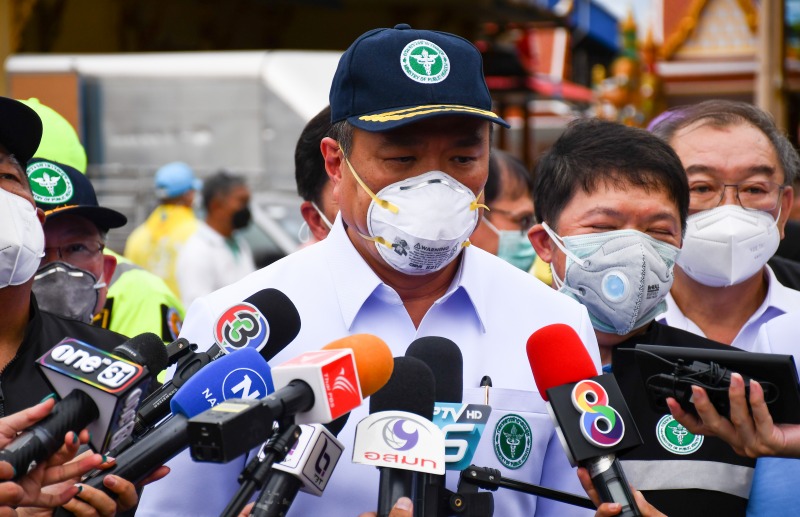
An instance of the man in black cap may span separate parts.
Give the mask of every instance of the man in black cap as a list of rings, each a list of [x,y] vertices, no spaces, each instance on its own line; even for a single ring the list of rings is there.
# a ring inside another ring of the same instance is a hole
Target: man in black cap
[[[392,29],[377,29],[360,36],[341,57],[330,93],[332,131],[319,144],[340,211],[327,238],[252,274],[238,282],[195,301],[187,314],[181,335],[198,344],[208,343],[220,312],[268,286],[285,292],[304,320],[298,337],[269,361],[273,366],[346,335],[365,333],[377,335],[388,344],[394,356],[403,356],[410,342],[424,336],[445,336],[461,347],[464,403],[483,403],[486,391],[478,385],[487,374],[493,381],[488,403],[493,407],[472,463],[500,468],[505,476],[578,493],[582,490],[558,440],[543,400],[536,391],[524,350],[529,335],[546,324],[563,323],[575,329],[599,369],[599,351],[587,312],[580,304],[553,291],[532,276],[468,243],[483,211],[483,189],[487,180],[492,122],[508,127],[492,110],[492,101],[484,80],[480,53],[471,43],[455,35],[399,25]],[[219,515],[238,487],[236,480],[243,461],[219,465],[191,463],[187,453],[171,461],[184,488],[178,495],[169,482],[146,487],[136,516]],[[321,499],[299,493],[291,509],[299,515],[351,516],[375,506],[378,496],[378,473],[374,467],[341,460]],[[503,490],[495,495],[496,516],[585,515],[593,512]],[[338,438],[349,448],[353,445],[356,424],[367,415],[367,407],[355,408]],[[415,447],[406,440],[390,440],[395,447]]]
[[[122,227],[128,221],[124,215],[114,210],[99,206],[94,189],[87,177],[68,165],[38,158],[29,162],[27,172],[34,199],[38,208],[43,209],[45,216],[45,254],[34,280],[33,291],[41,308],[64,317],[90,323],[93,317],[104,305],[109,283],[116,267],[116,258],[103,253],[108,229]]]
[[[70,319],[63,318],[41,310],[32,291],[34,276],[45,250],[43,226],[45,214],[35,206],[34,196],[25,173],[24,167],[38,147],[42,132],[41,122],[37,114],[25,105],[11,99],[0,97],[0,220],[4,222],[0,227],[0,305],[3,309],[0,313],[0,417],[32,406],[51,393],[51,389],[37,367],[35,361],[65,337],[71,337],[109,351],[126,340],[123,336]],[[79,498],[74,498],[64,507],[79,513],[93,507],[102,513],[112,513],[117,508],[133,507],[138,500],[133,484],[114,476],[105,485],[120,496],[116,502],[98,490],[87,488],[82,491]]]

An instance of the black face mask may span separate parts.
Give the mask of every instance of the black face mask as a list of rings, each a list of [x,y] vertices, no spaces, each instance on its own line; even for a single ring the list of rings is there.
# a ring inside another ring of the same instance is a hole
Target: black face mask
[[[241,229],[247,227],[251,220],[251,214],[250,210],[248,206],[245,206],[233,214],[232,219],[232,225],[234,229]]]

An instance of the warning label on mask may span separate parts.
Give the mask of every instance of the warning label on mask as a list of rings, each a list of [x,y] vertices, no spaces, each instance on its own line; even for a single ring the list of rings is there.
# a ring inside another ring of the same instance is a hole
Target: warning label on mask
[[[407,254],[410,267],[423,271],[433,271],[438,269],[452,258],[458,250],[458,245],[435,247],[427,246],[421,243],[417,243],[412,247],[405,246],[399,254]],[[397,247],[394,251],[398,252]]]

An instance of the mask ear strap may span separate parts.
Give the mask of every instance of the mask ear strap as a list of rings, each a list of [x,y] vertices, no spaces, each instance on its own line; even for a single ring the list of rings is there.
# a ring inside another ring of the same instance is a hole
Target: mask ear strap
[[[479,208],[483,208],[488,211],[491,211],[487,205],[481,203],[480,204],[478,200],[483,196],[484,192],[485,191],[481,190],[474,200],[471,202],[470,206],[470,210],[476,210]]]
[[[320,216],[324,223],[325,223],[329,230],[331,230],[333,225],[318,206],[317,205],[316,203],[312,201],[311,204],[312,206],[317,212]]]
[[[563,239],[554,232],[545,221],[542,225],[548,235],[555,243],[558,248],[567,256],[582,267],[584,264],[584,260],[578,257],[571,252],[565,247],[563,243]]]
[[[484,224],[492,231],[498,236],[500,236],[500,230],[496,228],[496,226],[491,223],[484,215],[482,218]]]
[[[342,150],[345,161],[353,175],[359,184],[372,199],[378,205],[396,215],[399,211],[397,206],[385,200],[379,199],[363,181],[356,172]]]

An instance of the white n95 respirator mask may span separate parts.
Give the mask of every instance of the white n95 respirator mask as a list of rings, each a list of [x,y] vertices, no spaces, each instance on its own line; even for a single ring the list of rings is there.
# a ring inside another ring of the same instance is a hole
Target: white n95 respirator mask
[[[422,275],[438,271],[454,260],[465,246],[469,245],[469,237],[478,225],[478,208],[483,207],[470,189],[444,172],[432,171],[391,184],[374,194],[358,175],[346,158],[346,163],[359,184],[372,199],[367,212],[367,226],[369,235],[360,234],[363,238],[373,241],[381,257],[394,269],[409,275]]]
[[[686,231],[680,256],[676,262],[689,277],[701,284],[712,287],[719,287],[735,285],[757,274],[774,254],[779,246],[780,238],[776,219],[765,211],[747,210],[737,205],[724,205],[712,209],[699,212],[688,217]]]
[[[564,237],[559,236],[543,222],[546,232],[566,256],[565,275],[563,281],[553,270],[553,280],[559,291],[575,299],[586,307],[594,329],[604,332],[625,335],[649,323],[667,309],[665,299],[674,281],[673,268],[680,249],[635,230],[621,230]]]
[[[36,209],[30,201],[0,188],[0,247],[0,288],[23,284],[31,278],[39,267],[41,259],[44,255],[44,234],[42,225],[37,216]]]

